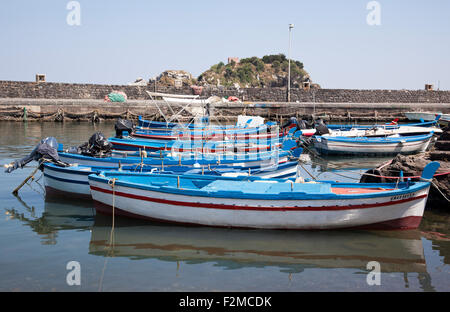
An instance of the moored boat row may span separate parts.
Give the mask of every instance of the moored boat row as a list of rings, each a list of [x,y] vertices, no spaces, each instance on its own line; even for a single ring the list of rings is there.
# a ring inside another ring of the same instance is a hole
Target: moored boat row
[[[141,128],[130,127],[129,131],[116,127],[116,137],[107,139],[97,133],[85,144],[65,150],[59,145],[54,161],[43,165],[45,185],[48,193],[60,193],[77,197],[90,198],[95,201],[97,212],[166,222],[224,227],[279,229],[320,229],[365,228],[402,229],[417,228],[423,215],[431,180],[440,163],[432,162],[426,167],[419,182],[373,183],[347,183],[314,179],[308,179],[301,176],[298,161],[303,151],[300,145],[303,139],[310,137],[315,149],[323,154],[380,154],[414,153],[426,150],[433,141],[434,132],[440,132],[438,128],[399,125],[364,129],[330,130],[323,126],[311,128],[302,127],[296,122],[291,122],[280,130],[273,124],[250,127],[233,125],[209,129],[200,127],[190,128],[180,133],[194,140],[180,140],[178,135],[161,139],[142,137],[135,134],[170,135],[178,125],[147,124],[155,128],[160,128],[160,132],[143,128],[146,123],[140,118]],[[271,139],[261,136],[265,130]],[[213,148],[205,149],[206,144]]]

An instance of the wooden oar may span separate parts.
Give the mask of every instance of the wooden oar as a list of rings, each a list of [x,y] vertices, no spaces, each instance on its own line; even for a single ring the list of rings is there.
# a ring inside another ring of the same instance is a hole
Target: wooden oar
[[[33,175],[39,170],[40,164],[39,164],[31,174],[12,192],[12,194],[17,195],[19,190],[24,186],[22,185],[25,185],[28,181],[30,179],[35,176]]]

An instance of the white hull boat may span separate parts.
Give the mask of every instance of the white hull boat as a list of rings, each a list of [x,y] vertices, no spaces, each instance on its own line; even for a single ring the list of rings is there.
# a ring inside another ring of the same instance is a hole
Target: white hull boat
[[[321,182],[311,183],[297,183],[293,180],[288,180],[249,178],[213,178],[205,176],[138,175],[106,172],[98,175],[89,175],[89,181],[97,212],[175,223],[223,227],[308,230],[313,229],[363,228],[386,229],[409,229],[418,227],[423,214],[430,186],[430,182],[412,182],[393,184],[372,184]],[[440,163],[433,162],[426,167],[422,175],[423,179],[431,179]]]
[[[117,171],[117,168],[83,166],[78,164],[67,167],[61,167],[47,162],[44,166],[44,184],[48,195],[67,196],[87,199],[91,199],[88,175],[108,170]],[[266,178],[288,178],[296,175],[297,171],[297,161],[291,161],[275,166],[268,166],[261,168],[234,168],[225,166],[207,167],[202,169],[193,167],[180,166],[167,168],[163,171],[154,167],[144,168],[144,172],[140,166],[129,167],[125,167],[120,170],[131,172],[142,172],[147,173],[154,172],[168,174],[202,174],[216,176],[232,177],[245,176],[254,176]]]
[[[433,121],[437,119],[440,115],[440,120],[450,120],[450,114],[443,114],[440,112],[404,112],[405,116],[410,120],[414,120],[415,121],[420,120],[429,121]]]
[[[365,130],[356,128],[349,130],[330,130],[330,133],[321,135],[327,137],[382,137],[399,135],[404,136],[409,136],[427,134],[434,133],[439,134],[443,132],[440,128],[434,127],[428,127],[406,126],[399,126],[394,128],[391,126],[377,126],[370,129]]]
[[[376,155],[394,155],[399,153],[406,154],[412,154],[426,151],[430,144],[433,137],[432,133],[428,135],[412,136],[400,137],[402,136],[388,137],[385,138],[381,137],[368,138],[370,137],[335,137],[319,136],[313,137],[313,144],[315,149],[322,154],[353,154]]]

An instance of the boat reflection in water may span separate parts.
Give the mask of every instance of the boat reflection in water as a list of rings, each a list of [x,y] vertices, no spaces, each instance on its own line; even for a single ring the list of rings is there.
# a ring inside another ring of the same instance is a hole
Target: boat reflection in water
[[[296,231],[270,230],[248,230],[202,227],[187,227],[145,222],[143,221],[116,217],[111,245],[111,234],[112,226],[111,217],[96,214],[95,222],[91,234],[89,254],[107,257],[125,257],[131,259],[143,259],[148,258],[166,261],[194,263],[214,262],[215,266],[231,269],[272,266],[279,267],[281,272],[292,273],[300,273],[306,268],[351,268],[368,271],[366,267],[369,261],[379,261],[383,273],[403,272],[407,284],[407,273],[419,273],[419,281],[424,289],[432,289],[431,282],[427,271],[420,231],[413,230],[403,231]]]
[[[7,212],[11,219],[17,219],[31,228],[35,232],[41,236],[43,245],[53,245],[57,243],[57,235],[59,231],[68,230],[90,230],[94,223],[95,217],[95,210],[92,206],[92,203],[87,201],[77,201],[77,204],[59,199],[55,198],[45,198],[44,209],[40,216],[37,216],[35,207],[28,204],[17,195],[18,202],[25,208],[20,210],[12,209],[7,209]]]
[[[119,217],[115,218],[113,236],[111,236],[112,224],[112,216],[96,215],[92,202],[65,202],[61,200],[47,199],[41,217],[36,217],[34,209],[18,198],[24,209],[16,210],[12,209],[8,210],[10,217],[18,220],[27,225],[42,238],[42,245],[56,244],[59,231],[91,231],[89,254],[104,257],[123,257],[134,260],[147,259],[191,264],[210,263],[225,270],[249,268],[277,267],[283,273],[300,273],[307,269],[315,268],[332,269],[348,268],[368,272],[367,265],[369,261],[376,261],[380,263],[382,273],[404,273],[405,287],[408,287],[408,272],[417,277],[421,288],[426,291],[434,290],[427,269],[422,242],[423,232],[418,230],[398,231],[352,231],[348,230],[332,231],[247,230],[204,227],[189,227],[169,225]],[[432,238],[434,243],[440,243]]]

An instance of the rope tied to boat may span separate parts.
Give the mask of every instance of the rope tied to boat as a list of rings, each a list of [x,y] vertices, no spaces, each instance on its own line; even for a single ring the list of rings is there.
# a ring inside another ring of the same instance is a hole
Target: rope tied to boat
[[[114,245],[114,238],[115,220],[115,184],[117,180],[117,178],[113,178],[109,180],[108,181],[108,185],[111,186],[112,190],[112,226],[110,236],[110,242],[109,247],[113,247]]]
[[[450,202],[449,198],[446,197],[446,196],[438,186],[431,180],[430,182],[432,186],[433,185],[443,197],[447,202]]]
[[[112,226],[110,236],[110,242],[108,246],[105,246],[105,249],[109,249],[105,258],[104,264],[100,278],[99,285],[99,291],[102,291],[103,283],[103,281],[108,260],[110,256],[113,256],[113,249],[114,245],[113,243],[115,223],[115,184],[117,180],[116,178],[111,178],[113,179],[108,180],[107,185],[111,186],[113,194],[112,203]]]

